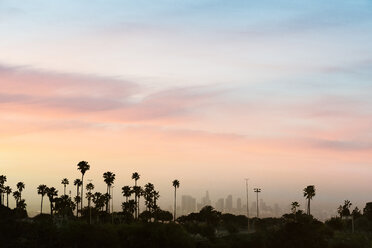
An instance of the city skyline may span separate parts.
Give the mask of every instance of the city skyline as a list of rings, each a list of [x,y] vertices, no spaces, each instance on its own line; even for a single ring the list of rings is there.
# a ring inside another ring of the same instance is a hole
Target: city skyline
[[[101,175],[109,169],[117,175],[114,191],[117,196],[117,186],[131,185],[131,172],[138,171],[142,176],[140,183],[152,182],[159,188],[164,206],[171,204],[173,195],[172,180],[180,180],[179,194],[196,196],[202,191],[213,192],[212,199],[226,198],[228,194],[245,199],[245,176],[250,178],[250,188],[261,187],[263,200],[283,206],[303,199],[302,188],[314,184],[318,190],[313,205],[336,207],[347,198],[360,208],[372,200],[370,181],[372,158],[372,44],[372,2],[367,0],[349,1],[253,1],[233,0],[229,2],[206,0],[168,1],[93,0],[88,3],[81,0],[51,1],[3,0],[0,4],[0,31],[5,34],[0,41],[0,173],[7,176],[9,185],[14,187],[19,180],[26,183],[24,195],[31,211],[37,211],[39,199],[35,188],[41,183],[61,189],[60,180],[80,178],[75,166],[81,160],[87,160],[92,166],[85,179],[92,179],[98,191],[106,191]],[[251,203],[256,196],[250,191]]]

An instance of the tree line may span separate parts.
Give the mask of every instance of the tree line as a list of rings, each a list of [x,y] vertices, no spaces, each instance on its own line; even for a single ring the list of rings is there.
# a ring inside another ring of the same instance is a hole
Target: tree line
[[[69,178],[64,178],[60,181],[63,186],[63,194],[59,196],[56,187],[40,184],[36,189],[37,194],[40,195],[40,215],[43,215],[44,209],[44,198],[47,197],[49,201],[49,211],[51,218],[55,215],[64,219],[76,217],[85,219],[90,223],[94,222],[107,221],[111,215],[111,220],[114,221],[112,188],[114,184],[116,175],[110,171],[103,173],[103,180],[106,185],[106,192],[94,192],[95,186],[91,181],[85,185],[84,180],[85,175],[90,169],[90,164],[86,161],[80,161],[77,165],[77,170],[81,172],[81,177],[76,179],[72,182],[76,190],[76,195],[72,197],[66,194],[67,187],[70,183]],[[139,219],[149,221],[154,219],[158,220],[167,221],[175,220],[177,205],[176,192],[180,185],[179,180],[175,179],[171,184],[174,189],[174,210],[173,214],[167,211],[161,210],[157,202],[160,196],[153,183],[148,183],[143,186],[139,185],[140,175],[138,172],[134,172],[131,177],[134,182],[134,186],[126,185],[121,188],[121,192],[124,199],[121,205],[122,210],[114,219],[125,222],[129,222]],[[0,175],[0,206],[3,205],[9,208],[9,197],[12,193],[16,204],[15,210],[22,215],[27,215],[26,209],[27,205],[25,199],[22,198],[22,193],[25,188],[25,182],[18,182],[16,185],[17,190],[13,192],[12,188],[6,184],[8,178],[4,175]],[[146,208],[143,212],[140,212],[140,201],[143,200]],[[83,201],[86,199],[87,204]],[[84,195],[84,188],[86,192]]]

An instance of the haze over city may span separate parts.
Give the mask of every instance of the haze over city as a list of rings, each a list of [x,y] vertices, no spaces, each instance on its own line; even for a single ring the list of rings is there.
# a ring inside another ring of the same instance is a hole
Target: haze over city
[[[125,185],[133,185],[131,174],[136,171],[141,175],[139,184],[154,183],[160,192],[159,205],[167,210],[173,203],[172,179],[180,180],[178,204],[181,208],[182,195],[191,195],[199,202],[208,190],[213,207],[219,199],[232,195],[234,208],[239,197],[245,205],[245,178],[249,178],[249,207],[255,200],[254,187],[261,187],[260,199],[273,208],[278,203],[283,212],[289,209],[291,202],[298,201],[305,208],[304,187],[315,184],[317,193],[312,202],[315,217],[324,218],[331,216],[346,198],[361,209],[371,199],[372,128],[372,1],[249,1],[169,0],[149,1],[79,0],[51,1],[1,0],[0,5],[0,154],[0,174],[7,174],[7,184],[14,187],[19,180],[27,184],[22,196],[26,199],[30,216],[38,213],[40,201],[36,188],[40,183],[56,187],[62,193],[61,179],[68,178],[72,181],[81,176],[75,165],[85,159],[92,166],[84,178],[93,180],[97,191],[105,191],[102,174],[109,170],[116,174],[114,189],[114,207],[118,210],[123,199],[119,189]],[[75,195],[74,186],[67,188]]]

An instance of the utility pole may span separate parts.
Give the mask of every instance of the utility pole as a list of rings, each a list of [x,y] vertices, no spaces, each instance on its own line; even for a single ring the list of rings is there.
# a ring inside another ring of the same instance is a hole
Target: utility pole
[[[246,202],[247,210],[246,208],[247,212],[247,224],[248,234],[250,229],[249,222],[249,198],[248,183],[249,179],[247,178],[245,179],[246,183]]]
[[[259,206],[258,199],[258,195],[261,191],[261,189],[259,188],[254,188],[254,191],[257,195],[257,218],[259,218]]]

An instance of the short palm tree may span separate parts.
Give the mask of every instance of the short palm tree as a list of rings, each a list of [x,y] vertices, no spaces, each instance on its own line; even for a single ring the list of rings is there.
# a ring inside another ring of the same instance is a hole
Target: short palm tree
[[[125,198],[126,198],[126,202],[128,202],[130,195],[131,197],[132,191],[132,190],[130,186],[126,186],[122,187],[122,193]]]
[[[94,190],[94,185],[92,183],[88,183],[86,186],[86,188],[88,192],[86,195],[86,196],[88,200],[89,216],[89,224],[91,224],[91,201],[93,197],[93,193],[90,191]]]
[[[298,207],[299,209],[300,205],[297,201],[293,202],[291,204],[291,210],[293,214],[296,214],[297,210]]]
[[[65,179],[62,179],[61,184],[65,185],[64,186],[64,195],[66,195],[66,186],[69,185],[69,180],[67,178],[63,178]]]
[[[83,200],[84,196],[83,194],[84,182],[83,184],[84,180],[84,176],[87,170],[88,171],[90,168],[90,164],[89,166],[88,162],[84,161],[80,161],[77,165],[79,171],[81,172],[82,176],[81,180],[82,184],[81,193],[81,210],[83,210]]]
[[[81,185],[82,187],[82,181],[79,179],[75,179],[74,182],[74,186],[78,187],[77,188],[77,192],[76,196],[79,196],[79,198],[74,197],[76,198],[74,199],[80,199],[80,195],[79,191],[80,193],[79,189]],[[80,201],[78,201],[76,206],[77,216],[78,218],[79,206]]]
[[[41,186],[40,184],[37,188],[37,193],[41,195],[41,209],[40,214],[42,214],[43,206],[43,198],[47,192],[47,186],[43,184]]]
[[[140,177],[139,173],[135,172],[133,173],[132,174],[132,179],[135,180],[135,187],[137,187],[137,182],[140,178]],[[135,213],[135,218],[138,218],[138,209],[137,198],[138,196],[135,191],[135,206],[136,204]]]
[[[48,188],[50,187],[47,187],[46,191],[50,202],[50,213],[52,217],[53,215],[53,207],[54,197],[57,196],[58,196],[58,192],[54,187]]]
[[[9,209],[9,196],[12,192],[12,189],[8,186],[7,185],[4,189],[7,196],[7,206]]]
[[[22,182],[18,182],[16,186],[17,186],[17,188],[20,194],[20,200],[22,200],[22,192],[25,187],[25,184]]]
[[[115,174],[112,172],[108,171],[103,174],[104,182],[106,183],[107,187],[107,193],[109,197],[106,198],[106,210],[109,214],[109,201],[111,198],[111,186],[113,185],[115,178]]]
[[[173,180],[172,184],[174,188],[174,217],[173,215],[174,222],[176,219],[176,207],[177,209],[176,202],[176,192],[178,187],[179,189],[180,184],[179,180],[175,179],[177,180]]]
[[[17,207],[20,200],[20,197],[21,195],[19,191],[15,191],[14,193],[13,191],[13,197],[15,198],[16,202],[16,207]]]
[[[310,201],[311,201],[314,196],[315,198],[316,193],[315,192],[315,187],[314,185],[310,185],[305,188],[304,187],[303,193],[304,191],[304,196],[307,200],[308,201],[307,206],[307,214],[309,215],[311,214],[310,209]]]

